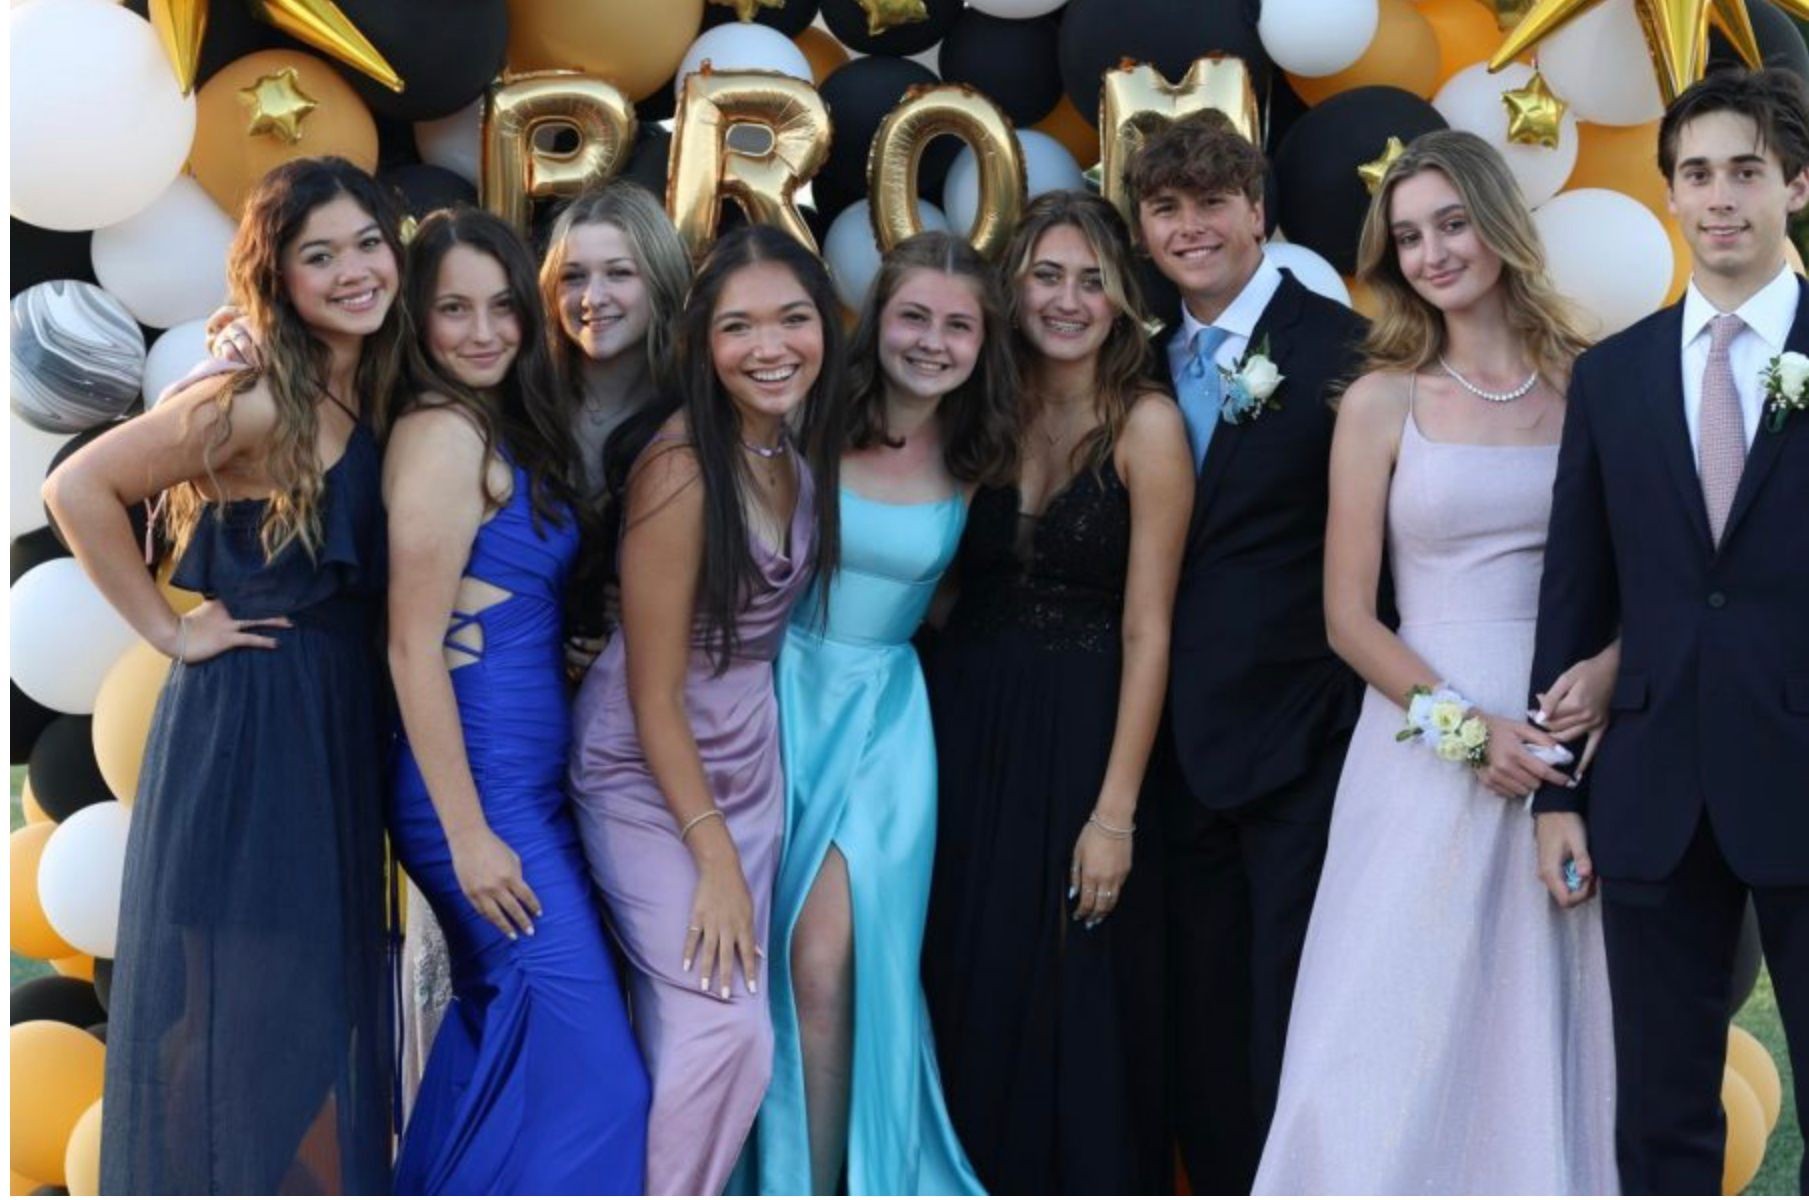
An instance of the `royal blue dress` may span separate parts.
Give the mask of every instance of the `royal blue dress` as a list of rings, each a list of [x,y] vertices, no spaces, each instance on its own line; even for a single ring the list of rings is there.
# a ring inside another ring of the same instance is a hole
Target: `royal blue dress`
[[[357,425],[341,457],[324,473],[318,511],[321,537],[312,553],[298,539],[267,559],[260,537],[267,502],[255,499],[208,504],[175,570],[173,584],[219,600],[236,619],[288,616],[294,627],[265,629],[278,648],[239,648],[191,665],[173,664],[153,716],[127,848],[106,1065],[100,1188],[106,1194],[380,1194],[389,1191],[391,1036],[387,1006],[382,799],[386,685],[378,639],[386,560],[377,443]]]
[[[449,847],[411,748],[402,740],[394,769],[390,821],[397,857],[431,904],[448,941],[454,996],[434,1042],[396,1166],[396,1190],[403,1194],[639,1194],[644,1186],[649,1080],[633,1037],[564,788],[571,724],[562,666],[562,596],[579,541],[576,520],[555,524],[532,514],[528,473],[515,465],[509,502],[478,529],[465,575],[509,594],[477,613],[454,612],[446,644],[482,647],[451,650],[451,675],[472,774],[490,829],[520,856],[524,878],[543,905],[533,934],[512,941],[473,908],[458,886]]]
[[[936,750],[925,683],[911,640],[960,541],[967,511],[964,496],[924,504],[887,504],[841,490],[842,558],[821,628],[813,594],[797,607],[775,672],[786,783],[787,832],[775,894],[768,963],[775,1034],[774,1076],[757,1122],[749,1185],[764,1195],[810,1193],[812,1184],[802,1058],[790,965],[792,932],[832,844],[846,860],[851,895],[854,950],[853,1040],[846,1169],[848,1195],[978,1194],[983,1190],[951,1128],[918,969],[936,845],[937,798]]]

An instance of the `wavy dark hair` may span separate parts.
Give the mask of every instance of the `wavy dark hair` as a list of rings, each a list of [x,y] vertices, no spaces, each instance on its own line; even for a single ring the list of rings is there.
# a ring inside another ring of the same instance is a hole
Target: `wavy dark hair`
[[[527,471],[533,519],[538,530],[544,521],[560,527],[581,510],[582,487],[569,393],[559,387],[548,345],[533,256],[511,225],[486,211],[463,206],[434,212],[420,223],[408,247],[403,276],[403,306],[412,330],[405,343],[402,385],[378,408],[376,425],[379,436],[384,438],[402,416],[425,407],[451,407],[469,420],[483,437],[485,462],[500,449]],[[443,265],[450,252],[461,245],[489,257],[502,266],[520,333],[515,359],[493,395],[471,389],[433,358],[427,334]],[[486,470],[483,486],[487,503],[494,508],[507,499],[492,493]]]
[[[359,167],[338,156],[294,159],[268,172],[250,192],[226,263],[232,301],[257,330],[263,346],[261,367],[239,370],[209,403],[218,409],[217,432],[209,449],[208,476],[212,477],[211,451],[228,440],[233,399],[262,380],[276,406],[277,420],[266,450],[266,472],[273,488],[261,526],[261,548],[270,559],[295,540],[312,554],[320,543],[320,506],[325,474],[318,459],[319,401],[328,394],[329,350],[298,314],[283,276],[283,257],[313,212],[345,195],[372,218],[400,268],[404,257],[398,210],[389,192]],[[393,390],[404,324],[400,302],[392,302],[378,331],[364,339],[353,383],[356,394],[378,404]],[[161,514],[178,555],[189,541],[209,501],[194,481],[169,488]]]
[[[845,340],[836,293],[821,260],[787,234],[770,226],[748,224],[717,239],[696,272],[676,337],[678,390],[630,417],[612,436],[605,450],[605,484],[619,511],[626,513],[626,491],[638,460],[664,422],[682,410],[704,493],[704,552],[697,608],[715,673],[725,672],[738,647],[736,616],[762,584],[743,507],[748,481],[738,412],[715,371],[711,347],[712,321],[729,278],[747,267],[770,262],[788,269],[810,297],[822,327],[824,353],[819,377],[789,421],[790,431],[814,478],[817,537],[812,563],[819,620],[826,610],[827,586],[839,562],[839,459],[846,441],[843,396]]]
[[[848,445],[855,450],[892,443],[885,425],[885,382],[878,351],[883,311],[911,271],[926,269],[970,281],[981,305],[984,337],[978,362],[968,380],[942,398],[937,409],[942,429],[944,463],[951,476],[964,483],[1007,484],[1014,478],[1018,460],[1020,382],[1008,332],[1007,299],[998,274],[963,237],[931,230],[902,241],[884,256],[850,343],[848,373]]]
[[[1110,456],[1136,399],[1146,391],[1168,392],[1150,373],[1150,350],[1144,331],[1146,310],[1134,264],[1130,234],[1117,208],[1096,194],[1072,190],[1048,192],[1030,202],[999,263],[1008,274],[1008,302],[1013,324],[1013,346],[1023,379],[1033,379],[1033,362],[1038,352],[1023,333],[1020,309],[1022,281],[1034,267],[1034,254],[1043,235],[1056,227],[1071,226],[1083,235],[1098,260],[1104,291],[1117,313],[1098,354],[1095,366],[1095,413],[1098,425],[1077,443],[1071,460],[1076,469],[1101,470]],[[1025,388],[1025,421],[1035,412],[1040,399]]]

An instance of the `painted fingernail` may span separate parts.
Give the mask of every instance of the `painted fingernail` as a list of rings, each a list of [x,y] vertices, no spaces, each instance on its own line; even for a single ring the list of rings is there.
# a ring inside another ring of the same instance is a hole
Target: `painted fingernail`
[[[525,933],[530,937],[534,936],[536,931],[533,925],[530,923],[526,928]]]
[[[1543,724],[1549,719],[1544,709],[1538,709],[1533,714],[1533,720],[1538,723]]]
[[[720,989],[720,998],[726,1001],[731,998],[730,988],[726,985]]]
[[[1071,884],[1068,890],[1067,898],[1071,900],[1077,897],[1078,891],[1078,885]]]
[[[683,961],[681,969],[687,972],[692,968],[692,959],[687,958]]]
[[[748,987],[750,994],[757,995],[759,990],[757,980],[750,978],[748,981]]]
[[[700,989],[707,992],[709,989],[709,980],[708,976],[700,976]]]

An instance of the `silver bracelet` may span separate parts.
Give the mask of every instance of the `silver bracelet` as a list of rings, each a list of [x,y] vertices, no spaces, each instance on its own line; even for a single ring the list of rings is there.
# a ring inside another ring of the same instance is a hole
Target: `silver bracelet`
[[[187,614],[180,614],[179,620],[178,634],[174,659],[178,663],[185,663],[186,643],[188,629],[187,620]]]
[[[1123,840],[1131,838],[1136,833],[1136,827],[1134,823],[1126,829],[1110,825],[1104,821],[1096,814],[1090,814],[1087,819],[1087,823],[1099,829],[1104,835],[1117,840]]]
[[[716,808],[712,808],[686,821],[681,828],[680,833],[681,842],[687,841],[689,833],[700,824],[713,818],[718,819],[723,819],[723,814],[721,810]]]

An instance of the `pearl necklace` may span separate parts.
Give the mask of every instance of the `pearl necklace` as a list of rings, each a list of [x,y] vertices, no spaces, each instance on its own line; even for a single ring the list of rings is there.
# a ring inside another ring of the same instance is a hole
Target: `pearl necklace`
[[[1445,372],[1467,391],[1481,399],[1496,404],[1507,404],[1528,394],[1536,384],[1539,371],[1535,368],[1521,384],[1510,390],[1502,392],[1491,392],[1476,386],[1455,369],[1441,354],[1437,360]]]

